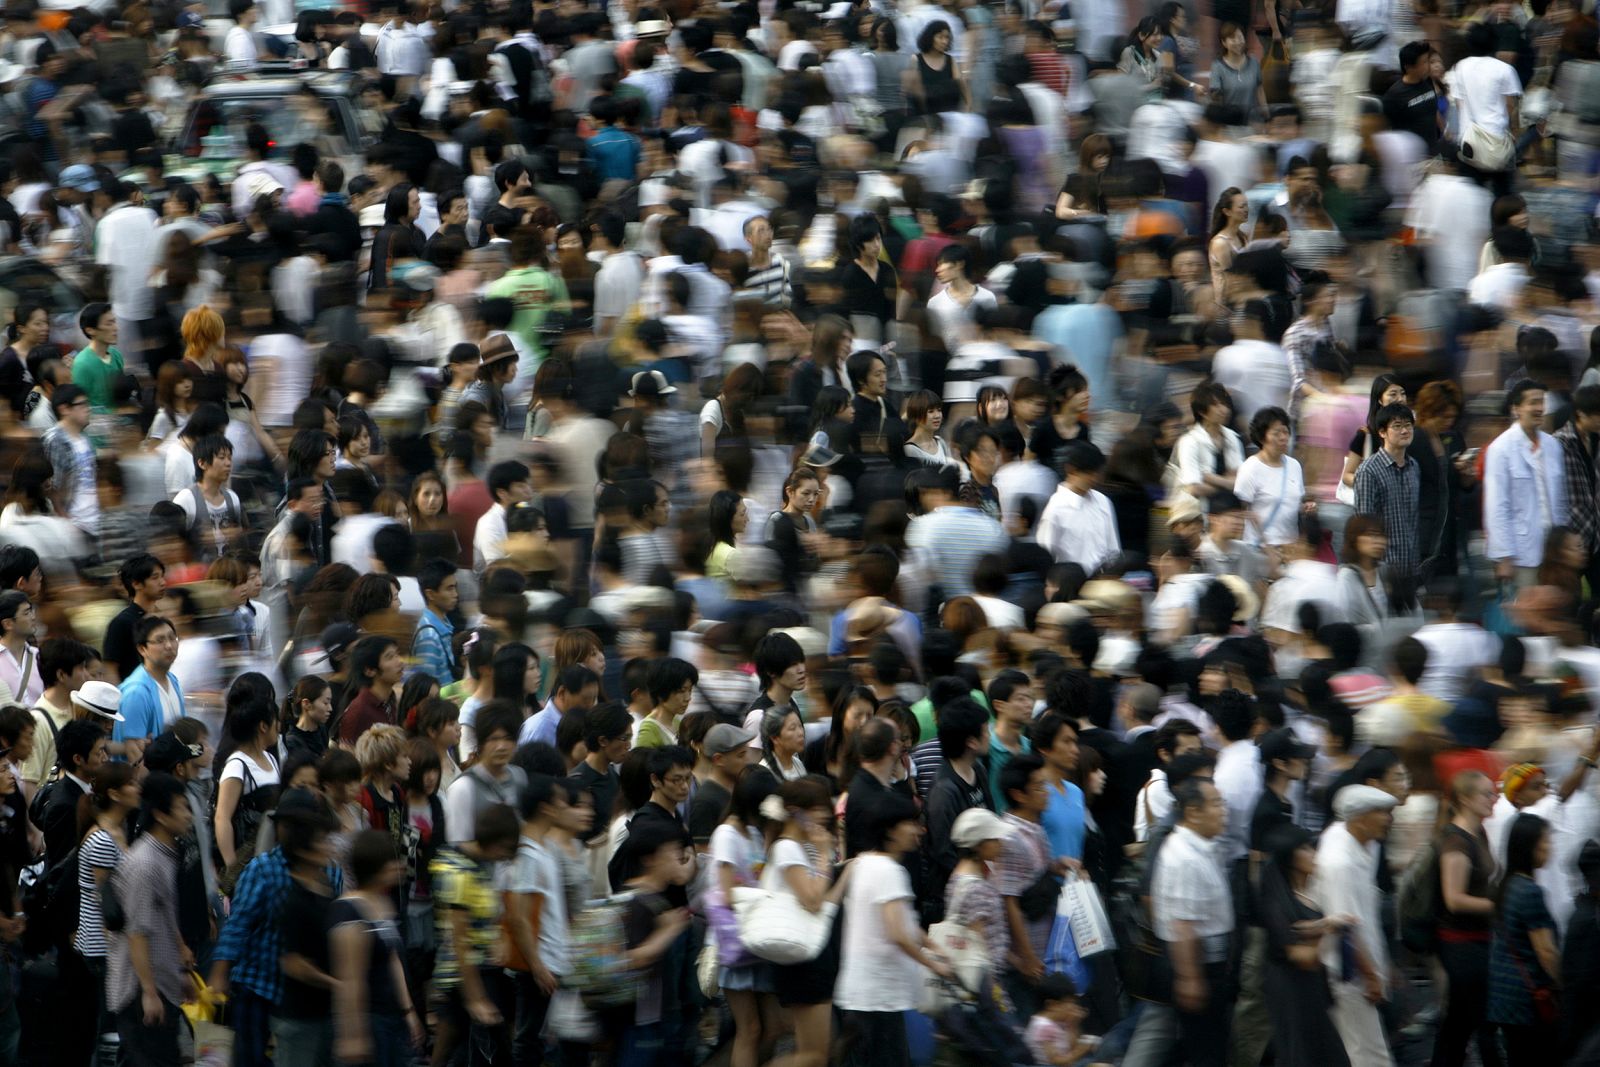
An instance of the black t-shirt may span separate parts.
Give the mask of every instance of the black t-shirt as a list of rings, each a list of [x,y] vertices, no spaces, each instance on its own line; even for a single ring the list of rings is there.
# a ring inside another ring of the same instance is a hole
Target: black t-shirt
[[[293,879],[284,901],[281,917],[281,952],[302,956],[313,966],[324,973],[330,973],[329,953],[330,907],[333,902],[331,887],[326,893],[314,891],[297,879]],[[331,994],[327,988],[300,982],[286,973],[283,982],[283,992],[277,1013],[288,1018],[327,1018],[331,1006]]]
[[[700,784],[690,805],[688,822],[690,834],[696,844],[705,844],[725,816],[731,797],[730,792],[714,779],[708,778]]]
[[[1270,789],[1264,788],[1258,800],[1252,817],[1250,829],[1250,845],[1253,850],[1264,851],[1266,835],[1275,827],[1292,823],[1293,807],[1288,801],[1281,799]]]
[[[140,665],[141,660],[134,642],[134,629],[137,623],[146,613],[144,609],[135,603],[130,602],[107,625],[103,645],[104,658],[116,666],[120,678],[125,679]]]
[[[1383,110],[1392,129],[1414,132],[1432,149],[1439,138],[1438,113],[1438,94],[1432,79],[1428,78],[1414,85],[1397,79],[1382,98]]]
[[[366,1009],[370,1014],[386,1016],[404,1015],[393,979],[393,961],[402,950],[403,944],[398,927],[392,918],[367,919],[355,899],[346,897],[333,901],[327,910],[324,939],[326,943],[326,932],[352,922],[359,924],[374,941],[369,952],[366,980]]]
[[[580,838],[586,842],[609,827],[613,808],[620,788],[620,781],[616,772],[608,767],[604,773],[597,771],[585,761],[578,766],[570,776],[578,781],[581,788],[590,794],[595,815],[591,830]]]

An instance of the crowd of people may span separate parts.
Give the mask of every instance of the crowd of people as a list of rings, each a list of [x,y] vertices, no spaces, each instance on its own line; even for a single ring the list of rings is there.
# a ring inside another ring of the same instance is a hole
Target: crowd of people
[[[1600,1064],[1600,627],[1600,23],[1574,0],[1131,5],[1110,0],[368,3],[181,3],[4,1],[0,23],[0,472],[0,1063],[156,1067],[228,1057],[240,1067],[926,1064],[1349,1067]]]

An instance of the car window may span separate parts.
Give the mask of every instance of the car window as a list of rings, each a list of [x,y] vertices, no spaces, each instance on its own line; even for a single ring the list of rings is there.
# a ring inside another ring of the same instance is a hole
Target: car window
[[[327,97],[311,99],[299,93],[274,96],[202,98],[195,103],[179,152],[192,157],[203,155],[204,138],[215,132],[228,132],[232,139],[232,152],[242,156],[245,150],[245,130],[252,121],[262,123],[275,145],[286,146],[308,142],[318,143],[333,154],[344,154],[350,151],[347,126],[336,99]]]

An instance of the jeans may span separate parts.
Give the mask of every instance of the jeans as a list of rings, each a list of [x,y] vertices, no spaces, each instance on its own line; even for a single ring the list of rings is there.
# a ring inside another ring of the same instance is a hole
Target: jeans
[[[275,1041],[274,1067],[332,1067],[332,1023],[327,1019],[310,1019],[290,1018],[274,1015],[270,1021],[271,1031]]]
[[[635,1024],[628,1027],[621,1038],[617,1062],[617,1067],[654,1067],[660,1061],[664,1046],[663,1023]],[[519,1059],[517,1067],[522,1067]]]
[[[1483,1067],[1502,1067],[1493,1025],[1487,1021],[1489,961],[1489,942],[1440,942],[1437,957],[1448,978],[1448,991],[1431,1061],[1432,1067],[1462,1067],[1468,1043],[1475,1035]]]
[[[409,1033],[404,1016],[373,1014],[368,1016],[372,1032],[373,1067],[407,1067],[412,1061]]]
[[[271,1002],[246,988],[235,987],[232,992],[234,1038],[232,1067],[271,1067],[272,1062],[267,1055],[268,1040],[271,1028]]]
[[[514,977],[516,1005],[512,1047],[513,1063],[520,1067],[539,1067],[544,1061],[545,1045],[542,1033],[551,998],[543,993],[531,973],[517,973]]]
[[[179,1006],[162,997],[162,1020],[152,1026],[145,1023],[141,996],[136,995],[131,1004],[116,1013],[117,1030],[127,1067],[171,1067],[179,1062],[180,1051],[178,1039],[181,1011]]]

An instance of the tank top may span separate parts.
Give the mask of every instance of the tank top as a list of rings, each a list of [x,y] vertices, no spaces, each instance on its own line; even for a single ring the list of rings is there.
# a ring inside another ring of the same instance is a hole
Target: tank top
[[[954,59],[947,55],[943,70],[937,70],[929,66],[918,52],[916,61],[927,113],[939,113],[959,110],[961,106],[961,91],[954,78]]]

